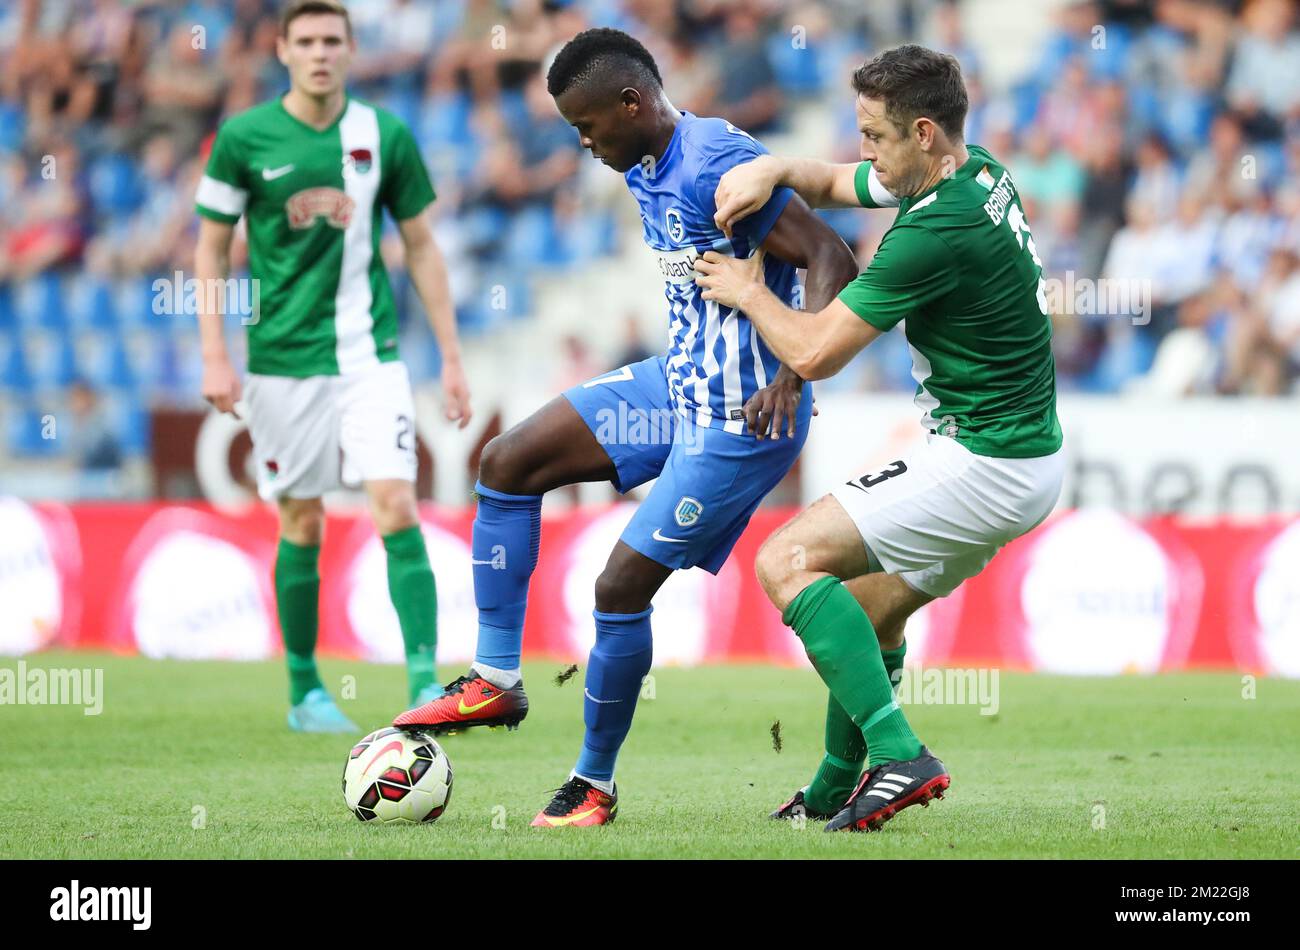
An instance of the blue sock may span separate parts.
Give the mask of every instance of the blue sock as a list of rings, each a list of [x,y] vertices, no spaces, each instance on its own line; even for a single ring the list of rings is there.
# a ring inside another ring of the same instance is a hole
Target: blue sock
[[[589,656],[584,697],[584,719],[586,727],[583,749],[574,770],[579,776],[598,781],[611,781],[618,752],[630,728],[643,679],[650,669],[652,656],[651,607],[637,614],[613,614],[596,611],[596,642]]]
[[[540,512],[542,497],[538,495],[513,495],[497,492],[476,482],[475,491],[479,497],[472,538],[473,577],[476,603],[479,613],[479,628],[475,661],[498,669],[511,670],[519,667],[529,580],[537,563],[540,540]]]

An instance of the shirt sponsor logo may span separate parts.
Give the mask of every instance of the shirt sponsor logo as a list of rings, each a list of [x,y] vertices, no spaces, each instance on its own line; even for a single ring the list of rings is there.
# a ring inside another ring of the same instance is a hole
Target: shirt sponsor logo
[[[349,226],[355,209],[355,201],[340,189],[327,187],[318,187],[297,192],[286,201],[285,208],[290,227],[296,230],[302,230],[312,227],[318,218],[323,218],[330,226],[343,230]]]
[[[1007,208],[1013,198],[1013,186],[1008,172],[1004,170],[983,208],[995,225],[1002,223]]]
[[[694,264],[700,255],[695,249],[691,248],[680,252],[665,252],[661,251],[657,253],[659,268],[666,282],[677,284],[693,284],[696,275]]]

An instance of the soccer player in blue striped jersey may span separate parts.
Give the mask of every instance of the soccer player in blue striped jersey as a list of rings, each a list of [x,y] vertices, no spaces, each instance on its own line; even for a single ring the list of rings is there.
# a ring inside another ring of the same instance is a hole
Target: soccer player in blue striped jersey
[[[669,318],[667,354],[623,367],[573,388],[488,445],[482,455],[472,549],[480,624],[475,663],[467,675],[448,685],[446,696],[396,717],[394,725],[440,731],[475,725],[517,725],[527,712],[519,661],[528,584],[539,551],[541,495],[553,488],[584,481],[609,481],[621,492],[658,479],[624,531],[595,586],[596,641],[587,666],[584,699],[585,738],[577,765],[533,825],[551,827],[605,824],[618,814],[613,769],[652,657],[651,600],[672,571],[698,566],[717,574],[759,502],[784,478],[804,443],[813,409],[810,386],[777,360],[743,312],[707,301],[695,283],[694,261],[709,249],[744,258],[765,250],[764,279],[769,290],[795,308],[821,309],[857,274],[853,254],[791,189],[777,189],[763,206],[726,235],[714,224],[716,186],[727,170],[767,153],[750,135],[722,120],[678,112],[666,98],[655,61],[637,40],[615,29],[593,29],[576,36],[558,54],[548,73],[548,91],[591,155],[623,175],[640,211],[645,243],[656,256],[663,276]],[[797,285],[796,268],[807,269],[804,291]],[[591,319],[609,319],[596,302]]]

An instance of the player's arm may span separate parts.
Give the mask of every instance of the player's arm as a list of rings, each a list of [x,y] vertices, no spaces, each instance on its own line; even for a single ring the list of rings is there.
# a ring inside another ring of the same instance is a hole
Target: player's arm
[[[790,187],[813,207],[855,207],[874,208],[897,207],[900,201],[882,185],[870,162],[835,164],[816,160],[765,155],[728,171],[719,181],[715,198],[716,207],[715,224],[729,236],[735,224],[762,208],[776,187]]]
[[[234,407],[241,397],[241,386],[239,378],[231,363],[224,335],[224,314],[205,312],[206,298],[221,299],[221,295],[201,293],[195,294],[203,365],[201,389],[203,398],[221,412],[227,412],[239,418]],[[235,224],[201,216],[195,254],[195,276],[201,288],[215,286],[214,281],[225,281],[229,274],[230,251]]]
[[[697,283],[706,289],[703,297],[742,309],[757,327],[772,351],[805,379],[822,379],[835,374],[867,345],[913,312],[939,305],[958,288],[961,261],[946,241],[927,227],[892,228],[865,271],[840,292],[835,300],[819,311],[802,314],[787,307],[766,288],[762,278],[761,261],[735,259],[710,251],[696,261]]]
[[[826,379],[838,372],[861,350],[880,335],[880,331],[861,318],[838,298],[818,311],[797,311],[785,305],[765,285],[762,278],[762,251],[743,261],[710,251],[696,261],[697,284],[705,289],[703,298],[742,310],[755,325],[772,352],[796,374],[806,380]]]
[[[819,160],[763,155],[749,162],[734,167],[721,177],[715,196],[716,207],[715,222],[717,227],[729,236],[735,223],[747,217],[765,205],[776,187],[789,186],[813,208],[873,206],[877,204],[866,205],[860,200],[856,180],[861,163],[835,164]]]
[[[444,411],[448,420],[459,421],[459,428],[466,428],[471,418],[469,390],[461,359],[460,347],[445,260],[435,239],[426,213],[397,221],[404,248],[408,272],[423,305],[439,346],[442,358],[441,380],[444,394]]]
[[[831,302],[837,293],[857,275],[857,266],[853,254],[841,238],[796,195],[791,197],[763,241],[762,247],[767,253],[805,271],[805,305],[808,310],[819,310]],[[796,415],[804,378],[784,362],[771,385],[755,394],[744,406],[747,427],[761,439],[771,429],[773,437],[780,438],[782,422],[786,423],[788,437],[794,437]]]

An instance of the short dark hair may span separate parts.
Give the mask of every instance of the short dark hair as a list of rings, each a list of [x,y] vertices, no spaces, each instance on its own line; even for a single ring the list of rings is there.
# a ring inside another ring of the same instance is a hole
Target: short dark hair
[[[287,37],[290,23],[300,16],[312,14],[328,14],[342,16],[345,22],[348,38],[352,36],[352,30],[349,13],[346,8],[340,0],[291,0],[283,10],[280,19],[280,33],[281,37]]]
[[[851,81],[859,96],[884,100],[887,118],[905,135],[915,118],[926,117],[935,122],[949,137],[964,139],[964,125],[969,103],[959,64],[954,57],[912,43],[882,52],[856,70]]]
[[[568,42],[557,54],[547,74],[547,90],[554,97],[560,96],[575,84],[586,84],[598,79],[608,81],[631,74],[642,81],[655,87],[662,87],[662,79],[652,55],[637,39],[622,31],[610,28],[593,28],[580,33]]]

